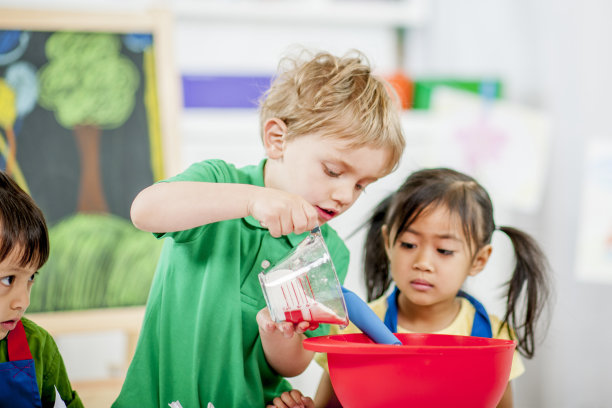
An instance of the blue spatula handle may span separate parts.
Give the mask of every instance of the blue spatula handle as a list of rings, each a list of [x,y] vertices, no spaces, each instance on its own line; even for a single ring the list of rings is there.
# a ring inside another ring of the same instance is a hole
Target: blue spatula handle
[[[341,287],[347,308],[349,320],[363,332],[367,335],[375,342],[381,344],[401,344],[400,340],[389,330],[381,320],[361,298],[353,292],[343,287]]]

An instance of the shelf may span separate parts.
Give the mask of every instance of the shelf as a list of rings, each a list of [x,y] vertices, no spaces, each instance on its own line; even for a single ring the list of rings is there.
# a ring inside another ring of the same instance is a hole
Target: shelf
[[[261,149],[259,116],[258,109],[238,109],[206,108],[204,109],[184,109],[180,114],[180,130],[185,143],[197,145],[218,146],[242,144],[250,148]],[[431,133],[437,126],[437,116],[426,110],[404,110],[400,116],[407,141],[411,145],[427,144],[428,139],[421,139],[423,133]]]
[[[174,3],[170,6],[179,20],[206,20],[216,22],[273,22],[277,24],[338,25],[359,26],[373,26],[401,28],[418,26],[423,24],[427,16],[426,0],[274,0],[209,1],[199,0],[182,0]]]

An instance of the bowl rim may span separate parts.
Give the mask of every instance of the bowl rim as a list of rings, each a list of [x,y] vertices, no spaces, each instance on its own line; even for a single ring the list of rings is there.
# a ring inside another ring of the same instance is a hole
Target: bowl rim
[[[423,333],[394,333],[400,340],[411,337],[430,338],[441,336],[450,337],[461,337],[464,341],[466,337],[470,337],[475,340],[475,344],[451,345],[397,345],[379,344],[375,343],[362,333],[352,333],[312,337],[308,338],[303,341],[303,347],[308,350],[327,353],[338,354],[382,355],[389,354],[397,355],[400,354],[442,354],[465,352],[466,348],[470,350],[485,350],[502,352],[510,348],[515,349],[517,342],[512,340],[445,334]],[[363,340],[364,336],[370,342],[360,342],[350,341],[358,338]]]

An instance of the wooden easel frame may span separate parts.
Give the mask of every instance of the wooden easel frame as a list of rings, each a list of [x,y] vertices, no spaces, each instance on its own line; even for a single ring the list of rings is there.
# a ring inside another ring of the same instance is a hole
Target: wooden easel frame
[[[180,171],[180,136],[178,130],[178,114],[180,106],[180,94],[179,77],[174,67],[173,38],[173,15],[170,11],[155,10],[136,12],[80,12],[34,9],[0,9],[0,29],[7,30],[104,32],[123,33],[144,32],[152,34],[154,39],[156,75],[165,178]],[[133,355],[144,315],[144,306],[134,307],[99,309],[26,314],[26,316],[44,328],[54,337],[70,334],[118,331],[125,333],[127,337],[127,344],[125,370]],[[102,380],[73,382],[73,387],[83,396],[85,390],[91,395],[105,396],[107,400],[118,392],[123,381],[123,377]]]

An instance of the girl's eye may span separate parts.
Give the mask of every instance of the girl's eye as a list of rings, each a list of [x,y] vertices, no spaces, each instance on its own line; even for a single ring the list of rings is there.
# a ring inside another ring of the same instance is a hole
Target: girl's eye
[[[408,242],[401,242],[400,245],[403,248],[411,249],[416,247],[417,246],[413,244]]]
[[[358,191],[365,191],[365,187],[364,186],[360,184],[356,184],[355,189]]]
[[[38,274],[38,272],[36,272],[30,277],[29,281],[32,282],[36,279],[35,278]]]
[[[6,276],[0,279],[0,283],[6,286],[11,286],[15,279],[15,276],[11,276],[13,275],[9,276]]]
[[[440,249],[438,249],[438,252],[443,255],[450,255],[454,254],[454,251],[450,250]]]

